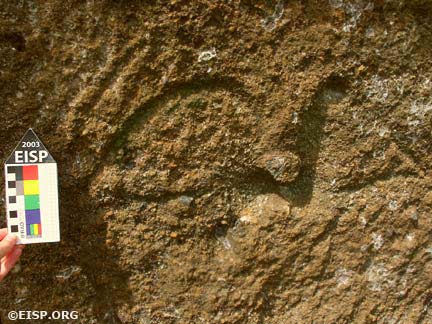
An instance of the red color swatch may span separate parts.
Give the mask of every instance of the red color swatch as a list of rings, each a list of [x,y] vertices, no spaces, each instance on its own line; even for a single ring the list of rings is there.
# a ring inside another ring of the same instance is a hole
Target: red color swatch
[[[23,180],[38,180],[38,166],[36,165],[24,165],[23,168]]]

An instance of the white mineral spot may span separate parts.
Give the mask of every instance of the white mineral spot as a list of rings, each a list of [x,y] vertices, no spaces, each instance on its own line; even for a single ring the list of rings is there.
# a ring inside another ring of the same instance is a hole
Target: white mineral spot
[[[329,4],[334,8],[340,8],[344,5],[344,1],[342,0],[329,0]]]
[[[246,215],[242,216],[238,219],[242,222],[247,223],[251,223],[251,218],[248,216],[244,216]]]
[[[390,201],[388,206],[390,210],[394,211],[398,209],[398,206],[397,201],[393,200]]]
[[[413,241],[414,237],[414,234],[410,233],[405,236],[405,237],[407,241]]]
[[[410,120],[408,117],[408,125],[413,127],[417,127],[420,123],[420,121],[418,120]]]
[[[86,49],[82,49],[84,50],[81,50],[81,56],[83,59],[87,58],[88,54],[87,50]]]
[[[66,280],[70,278],[73,275],[77,273],[80,273],[82,270],[80,266],[72,266],[62,270],[56,275],[56,279],[61,280]]]
[[[373,158],[378,158],[385,159],[385,152],[383,151],[373,151]]]
[[[216,57],[217,56],[215,47],[210,50],[204,51],[199,54],[198,58],[198,62],[207,61],[208,61]]]
[[[219,237],[217,237],[218,241],[222,244],[225,249],[228,250],[232,249],[232,245],[230,241],[227,237],[223,236]]]
[[[372,10],[374,6],[372,2],[368,2],[361,0],[352,0],[348,1],[338,0],[328,0],[331,6],[336,9],[342,9],[345,13],[347,19],[342,29],[345,32],[349,32],[356,28],[359,21],[362,15],[365,11]]]
[[[354,272],[350,270],[346,270],[345,268],[340,268],[342,269],[338,269],[335,274],[335,278],[337,283],[337,287],[349,284],[350,281],[354,273]]]
[[[406,288],[407,284],[407,279],[408,278],[404,277],[400,280],[399,289],[401,289],[397,294],[398,296],[402,296],[402,298],[405,294],[406,296],[407,290]]]
[[[376,233],[373,233],[372,236],[372,242],[375,250],[380,250],[384,243],[384,241],[381,235]]]
[[[380,320],[380,323],[393,324],[402,323],[406,323],[404,322],[398,322],[398,319],[389,315],[387,316],[386,314],[385,318],[384,316],[381,322]]]
[[[371,265],[367,271],[367,279],[369,283],[368,288],[373,291],[381,291],[383,286],[386,287],[390,287],[394,286],[394,279],[390,276],[390,272],[385,268],[384,264],[379,263],[381,264]]]
[[[179,200],[183,205],[188,206],[191,204],[194,199],[194,198],[189,196],[183,195],[179,197]]]
[[[370,96],[375,97],[376,101],[383,102],[385,102],[389,95],[387,80],[384,80],[378,77],[379,76],[374,76],[372,79],[372,87],[370,90]]]
[[[267,169],[272,175],[275,179],[279,177],[285,170],[287,166],[287,162],[285,158],[283,157],[275,156],[274,158],[267,162]]]
[[[283,1],[279,1],[276,5],[274,11],[272,15],[261,20],[261,24],[263,28],[269,31],[271,31],[276,28],[277,23],[283,15],[284,9],[283,5]]]
[[[424,90],[430,90],[431,88],[432,83],[429,78],[427,78],[422,82],[421,87]]]
[[[413,273],[416,272],[416,269],[414,265],[410,264],[409,266],[408,264],[407,271],[405,272],[409,273]]]
[[[416,100],[411,103],[410,110],[410,114],[413,116],[408,118],[408,124],[411,126],[416,126],[423,122],[425,118],[427,113],[432,110],[432,101]]]
[[[380,128],[378,133],[380,137],[382,137],[387,133],[390,131],[385,127],[382,127]]]
[[[298,113],[296,112],[292,112],[292,122],[293,124],[297,124],[298,122]]]
[[[419,220],[418,219],[418,214],[417,210],[414,210],[411,214],[410,218],[415,221]]]

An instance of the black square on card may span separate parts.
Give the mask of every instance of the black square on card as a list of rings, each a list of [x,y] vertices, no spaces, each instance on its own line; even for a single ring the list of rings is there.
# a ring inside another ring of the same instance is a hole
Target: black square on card
[[[8,166],[7,169],[8,173],[15,173],[16,171],[16,167],[14,166]]]

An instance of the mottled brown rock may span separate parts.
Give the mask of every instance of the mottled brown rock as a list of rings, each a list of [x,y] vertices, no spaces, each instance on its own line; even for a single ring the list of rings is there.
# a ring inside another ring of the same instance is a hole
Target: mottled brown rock
[[[34,127],[59,164],[62,242],[27,246],[18,266],[0,286],[0,319],[6,324],[9,310],[78,310],[80,323],[183,324],[400,323],[432,323],[431,159],[432,69],[430,62],[432,7],[430,0],[402,1],[335,0],[323,1],[109,1],[4,1],[0,1],[0,104],[3,118],[0,133],[1,153],[5,159],[28,127]]]

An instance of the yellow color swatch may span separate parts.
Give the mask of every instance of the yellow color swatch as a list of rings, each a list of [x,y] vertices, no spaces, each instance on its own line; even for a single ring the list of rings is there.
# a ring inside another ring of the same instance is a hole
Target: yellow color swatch
[[[39,181],[37,180],[24,180],[24,195],[35,195],[39,194]]]

